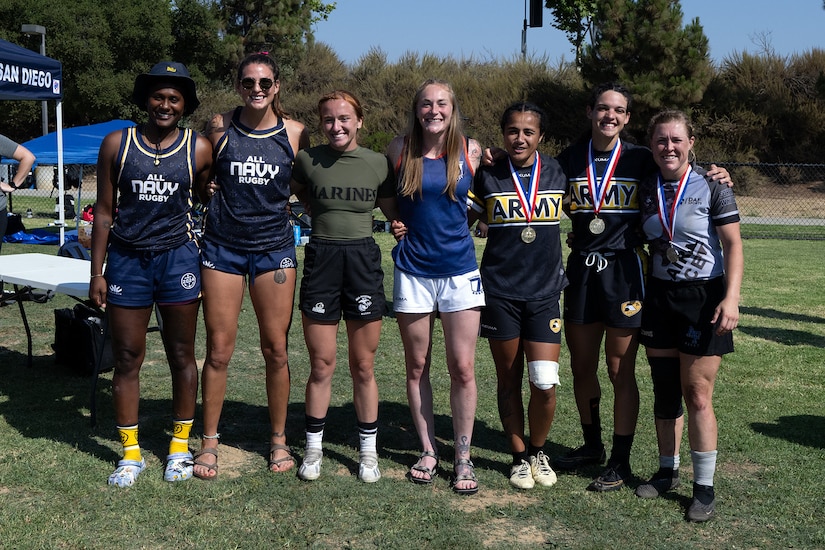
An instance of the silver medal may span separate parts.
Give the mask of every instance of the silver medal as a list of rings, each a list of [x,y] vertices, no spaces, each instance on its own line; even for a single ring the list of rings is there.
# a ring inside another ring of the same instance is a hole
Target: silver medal
[[[522,230],[521,235],[521,239],[524,243],[529,244],[536,240],[536,231],[532,227],[528,226]]]
[[[666,250],[666,256],[669,261],[674,264],[679,262],[681,258],[679,253],[674,246],[669,246]]]
[[[605,228],[605,223],[601,218],[595,217],[590,221],[589,225],[589,229],[592,234],[598,235],[604,232]]]

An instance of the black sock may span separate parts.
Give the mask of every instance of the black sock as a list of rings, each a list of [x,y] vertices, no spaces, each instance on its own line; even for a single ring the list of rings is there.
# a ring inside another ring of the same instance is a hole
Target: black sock
[[[305,417],[305,431],[312,433],[318,433],[323,431],[325,426],[326,421],[326,417],[322,418],[318,418],[307,415]]]
[[[702,485],[695,483],[693,485],[693,497],[697,499],[701,503],[705,505],[710,504],[714,500],[715,496],[714,487],[712,486]]]
[[[634,434],[626,435],[619,435],[614,433],[613,438],[613,446],[609,462],[611,464],[618,464],[629,465],[630,454],[634,437]]]
[[[512,465],[520,465],[522,461],[529,462],[527,451],[520,452],[513,452],[512,455],[513,460]]]

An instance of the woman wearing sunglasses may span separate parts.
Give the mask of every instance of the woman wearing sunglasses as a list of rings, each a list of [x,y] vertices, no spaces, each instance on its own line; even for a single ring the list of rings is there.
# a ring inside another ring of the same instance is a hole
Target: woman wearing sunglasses
[[[296,261],[293,232],[289,222],[287,205],[293,160],[297,151],[308,145],[308,134],[301,123],[288,119],[280,103],[279,67],[268,53],[249,54],[241,63],[237,73],[236,87],[244,106],[213,117],[206,133],[215,149],[215,181],[210,187],[211,198],[205,223],[202,256],[202,270],[207,349],[202,378],[203,418],[204,422],[202,448],[195,458],[195,475],[204,479],[217,477],[218,427],[227,384],[227,369],[235,347],[239,315],[247,282],[252,303],[258,320],[261,350],[265,361],[267,398],[271,427],[269,467],[274,473],[292,469],[295,462],[286,443],[285,429],[290,383],[287,355],[287,333],[291,322],[296,275]]]

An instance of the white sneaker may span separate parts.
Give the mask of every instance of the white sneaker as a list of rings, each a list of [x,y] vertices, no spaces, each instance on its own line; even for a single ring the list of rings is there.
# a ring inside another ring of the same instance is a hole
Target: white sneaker
[[[305,455],[303,461],[298,471],[298,477],[303,480],[309,481],[318,479],[320,476],[320,471],[323,454],[321,449],[313,448],[306,448]]]
[[[533,479],[542,486],[553,486],[557,481],[557,477],[550,465],[549,460],[543,451],[539,451],[537,456],[530,456],[530,467]]]
[[[362,452],[359,457],[359,469],[358,478],[365,483],[372,483],[376,482],[382,477],[378,465],[378,457],[376,452]]]
[[[531,470],[530,464],[522,459],[521,464],[513,465],[511,469],[510,479],[510,484],[514,487],[520,489],[530,489],[534,487],[535,483]]]

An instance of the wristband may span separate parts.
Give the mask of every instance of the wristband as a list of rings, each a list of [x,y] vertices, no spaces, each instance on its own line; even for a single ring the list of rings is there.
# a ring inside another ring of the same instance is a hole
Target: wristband
[[[98,277],[104,277],[104,275],[102,274],[93,274],[89,277],[92,279]]]

